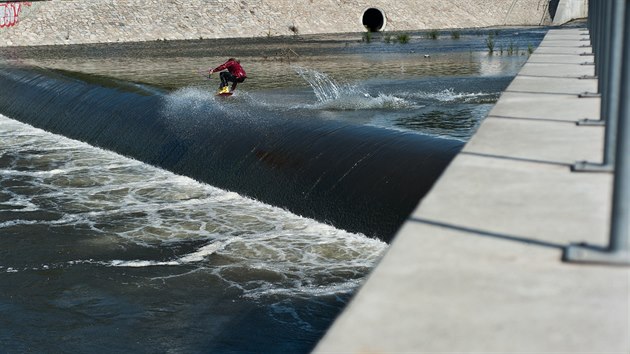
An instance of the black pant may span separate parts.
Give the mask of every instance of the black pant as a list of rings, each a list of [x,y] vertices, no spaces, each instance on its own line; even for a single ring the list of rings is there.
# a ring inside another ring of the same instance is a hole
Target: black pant
[[[241,83],[244,82],[245,78],[237,78],[233,75],[226,71],[224,71],[220,73],[220,78],[221,82],[220,89],[223,87],[227,86],[229,82],[232,82],[232,86],[231,90],[235,89],[237,85],[237,83]]]

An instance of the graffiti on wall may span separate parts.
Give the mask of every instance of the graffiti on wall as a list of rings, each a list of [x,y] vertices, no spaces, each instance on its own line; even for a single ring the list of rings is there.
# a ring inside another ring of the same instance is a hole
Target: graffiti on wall
[[[31,2],[0,2],[0,28],[15,26],[18,22],[21,11],[23,6],[31,6]]]

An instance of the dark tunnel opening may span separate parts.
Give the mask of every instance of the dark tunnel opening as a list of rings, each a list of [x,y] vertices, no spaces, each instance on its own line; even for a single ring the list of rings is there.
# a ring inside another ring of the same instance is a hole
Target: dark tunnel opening
[[[384,13],[380,10],[376,8],[369,8],[364,11],[362,18],[362,23],[367,30],[371,32],[377,32],[383,30],[385,26],[385,17]]]

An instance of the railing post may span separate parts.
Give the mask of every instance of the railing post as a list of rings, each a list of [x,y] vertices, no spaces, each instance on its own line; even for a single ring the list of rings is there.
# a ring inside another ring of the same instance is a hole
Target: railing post
[[[590,64],[594,65],[594,76],[589,76],[581,77],[584,79],[601,78],[601,74],[602,62],[605,61],[603,57],[606,53],[604,46],[605,46],[606,24],[608,16],[606,14],[609,10],[609,1],[600,1],[593,0],[589,1],[589,6],[592,6],[593,13],[589,12],[589,20],[591,24],[589,27],[593,59],[593,63],[584,63],[583,65]],[[585,98],[600,97],[602,90],[602,82],[600,79],[597,83],[597,92],[584,92],[578,95],[579,98]],[[589,124],[589,120],[585,120],[584,125],[601,125],[601,122],[594,124]]]
[[[614,170],[611,220],[610,225],[609,245],[605,248],[584,244],[573,244],[566,247],[562,259],[566,261],[630,266],[630,0],[623,0],[625,4],[623,11],[624,22],[623,37],[623,46],[618,49],[622,51],[622,61],[620,77],[620,93],[615,166]]]
[[[601,70],[600,81],[602,89],[600,115],[600,120],[605,122],[605,135],[603,161],[602,163],[596,163],[584,161],[578,162],[572,167],[572,171],[587,172],[612,172],[615,162],[615,153],[617,134],[619,103],[619,97],[621,81],[622,51],[624,44],[624,18],[625,0],[613,0],[605,2],[609,5],[605,15],[611,18],[605,22],[609,23],[609,26],[605,27],[606,34],[604,37],[604,57]]]

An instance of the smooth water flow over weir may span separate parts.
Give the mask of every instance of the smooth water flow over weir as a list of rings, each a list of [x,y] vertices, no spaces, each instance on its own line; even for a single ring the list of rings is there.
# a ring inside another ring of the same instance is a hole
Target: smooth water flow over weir
[[[311,117],[304,119],[289,112],[280,112],[247,102],[217,98],[211,93],[184,89],[168,92],[143,85],[70,72],[27,67],[4,66],[0,72],[0,113],[42,129],[113,151],[217,187],[233,191],[352,232],[360,232],[388,242],[400,225],[462,146],[461,141],[377,127]]]

